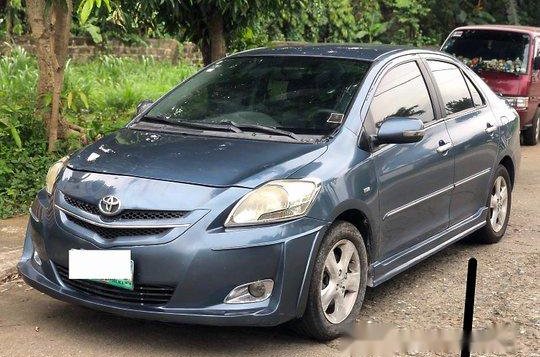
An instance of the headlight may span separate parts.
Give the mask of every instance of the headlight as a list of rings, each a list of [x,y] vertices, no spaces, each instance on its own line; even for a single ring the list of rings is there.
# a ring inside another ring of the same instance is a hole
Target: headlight
[[[61,170],[64,166],[68,159],[68,156],[65,156],[53,164],[49,169],[46,178],[46,187],[45,187],[48,194],[52,194],[53,189],[58,175]]]
[[[504,98],[509,105],[515,108],[520,109],[526,109],[528,106],[529,98],[527,97],[504,97]]]
[[[226,221],[225,226],[239,226],[269,223],[292,219],[299,217],[305,214],[319,191],[320,187],[320,180],[307,178],[299,180],[284,180],[272,181],[267,183],[244,196],[236,205],[231,212]]]

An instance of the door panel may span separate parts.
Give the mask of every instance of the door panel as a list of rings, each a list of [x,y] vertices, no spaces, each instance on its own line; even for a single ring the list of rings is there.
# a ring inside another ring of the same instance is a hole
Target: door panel
[[[443,153],[436,152],[442,142],[447,143],[452,142],[443,121],[426,129],[425,137],[419,143],[395,145],[378,153],[374,158],[376,174],[379,180],[380,211],[382,220],[381,225],[383,243],[382,256],[386,257],[413,245],[447,228],[449,219],[449,209],[453,184],[454,163],[451,152]]]
[[[499,134],[497,130],[487,134],[488,124],[498,128],[500,124],[499,119],[495,120],[490,110],[485,107],[447,120],[447,126],[452,139],[455,162],[455,186],[450,209],[450,225],[455,224],[476,213],[480,208],[485,207],[490,183],[492,169],[494,165],[498,150],[494,137]]]
[[[468,77],[463,75],[460,69],[453,64],[447,62],[432,60],[428,60],[429,67],[432,71],[433,77],[439,89],[447,117],[446,122],[447,128],[453,143],[453,154],[455,162],[454,187],[450,209],[450,225],[455,224],[473,215],[486,205],[490,174],[497,156],[498,148],[495,138],[498,134],[498,128],[501,124],[500,118],[494,118],[490,109],[486,106],[481,94]]]
[[[529,89],[529,93],[526,94],[529,96],[529,106],[537,110],[540,106],[540,70],[532,70],[531,80]],[[540,37],[535,38],[535,44],[534,55],[532,59],[534,62],[534,57],[540,56]],[[534,110],[531,110],[533,116],[534,114]]]
[[[392,144],[376,148],[372,156],[379,187],[380,228],[381,242],[379,253],[382,259],[409,247],[442,231],[448,227],[451,192],[453,181],[453,162],[452,151],[440,150],[451,146],[451,141],[444,122],[436,119],[433,102],[424,78],[416,61],[409,61],[392,68],[384,74],[375,91],[365,123],[367,127],[373,126],[373,134],[379,123],[390,117],[396,116],[417,118],[422,120],[426,126],[424,137],[420,142],[408,144]]]

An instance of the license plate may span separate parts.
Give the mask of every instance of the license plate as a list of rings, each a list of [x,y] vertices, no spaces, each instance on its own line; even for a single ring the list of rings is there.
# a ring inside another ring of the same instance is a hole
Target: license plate
[[[79,250],[73,249],[69,251],[69,279],[86,280],[96,281],[124,289],[133,290],[133,280],[134,264],[131,258],[131,251],[127,250]]]
[[[92,279],[92,280],[110,285],[124,289],[130,290],[134,290],[133,279],[134,264],[132,260],[131,261],[131,278],[127,279]]]

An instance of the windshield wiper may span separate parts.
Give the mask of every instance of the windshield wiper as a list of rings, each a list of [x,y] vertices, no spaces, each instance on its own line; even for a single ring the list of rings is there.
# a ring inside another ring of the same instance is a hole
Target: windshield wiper
[[[245,128],[248,131],[257,132],[261,132],[286,136],[298,141],[302,140],[295,134],[289,131],[267,126],[256,124],[239,124],[233,121],[221,121],[218,123],[206,123],[170,120],[163,116],[145,116],[141,119],[148,122],[150,122],[195,129],[210,130],[218,130],[222,131],[225,130],[237,133],[243,133]]]
[[[226,123],[224,123],[228,125],[205,123],[190,122],[184,121],[179,121],[169,120],[162,116],[146,116],[141,119],[149,122],[160,123],[175,126],[177,126],[195,129],[210,130],[219,130],[221,131],[226,130],[238,133],[244,132],[241,129],[234,125]]]
[[[220,121],[220,124],[226,124],[241,130],[245,129],[249,131],[259,132],[263,132],[273,134],[277,134],[283,136],[287,136],[301,142],[301,139],[297,135],[292,132],[268,126],[261,125],[257,124],[239,124],[233,121],[228,120],[226,121]]]

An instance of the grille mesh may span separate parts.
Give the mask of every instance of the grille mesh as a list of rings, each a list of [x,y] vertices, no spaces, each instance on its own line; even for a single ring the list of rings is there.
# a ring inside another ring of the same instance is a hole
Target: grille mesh
[[[79,219],[70,215],[71,214],[66,214],[66,217],[72,222],[82,227],[94,232],[100,236],[105,239],[114,239],[120,237],[149,236],[161,235],[167,232],[172,228],[111,228],[98,226]]]
[[[128,210],[130,209],[121,211],[118,215],[111,217],[101,216],[105,219],[120,220],[146,220],[169,219],[175,219],[180,218],[186,215],[186,211],[151,210]],[[97,205],[95,205],[68,195],[64,195],[64,198],[67,203],[75,207],[92,214],[101,215]]]
[[[99,214],[99,210],[96,205],[93,205],[89,203],[79,200],[67,195],[64,195],[64,198],[67,203],[73,206],[90,213],[98,215]]]
[[[76,290],[80,291],[109,300],[146,305],[163,305],[169,302],[174,292],[174,287],[163,285],[141,285],[135,284],[133,291],[115,287],[110,285],[90,280],[70,280],[69,275],[68,268],[55,264],[58,272],[63,282],[67,285]]]

